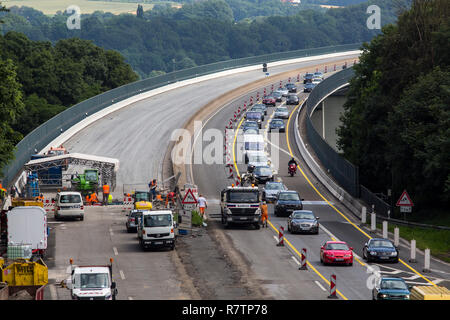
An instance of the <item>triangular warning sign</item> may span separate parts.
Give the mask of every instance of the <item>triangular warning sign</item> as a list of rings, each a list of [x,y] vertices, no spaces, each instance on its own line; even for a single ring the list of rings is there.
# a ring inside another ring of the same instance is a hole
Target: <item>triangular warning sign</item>
[[[409,195],[405,189],[402,194],[398,200],[396,206],[414,206],[414,205]]]
[[[192,191],[192,189],[188,189],[182,201],[182,204],[196,204],[197,202],[197,201]]]

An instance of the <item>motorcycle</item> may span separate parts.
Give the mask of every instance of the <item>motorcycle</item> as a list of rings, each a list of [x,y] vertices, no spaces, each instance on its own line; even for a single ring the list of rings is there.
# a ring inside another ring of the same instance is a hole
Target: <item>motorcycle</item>
[[[255,185],[257,184],[257,181],[255,175],[252,173],[254,172],[246,172],[248,173],[244,173],[241,179],[242,186],[251,186],[252,184]]]
[[[296,165],[294,164],[290,164],[288,168],[288,172],[292,178],[295,175],[296,171]]]

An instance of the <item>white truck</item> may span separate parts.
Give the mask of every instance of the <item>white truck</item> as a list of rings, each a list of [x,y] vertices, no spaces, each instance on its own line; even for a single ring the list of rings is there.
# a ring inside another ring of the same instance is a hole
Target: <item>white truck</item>
[[[21,245],[31,245],[31,247],[33,254],[43,257],[47,248],[48,229],[47,228],[47,216],[46,212],[42,207],[36,206],[21,206],[13,208],[7,212],[7,238],[8,246]]]
[[[175,247],[175,234],[174,230],[175,226],[173,215],[171,210],[157,210],[153,211],[142,211],[142,217],[138,220],[137,231],[139,242],[141,246],[144,250],[150,247],[169,247],[172,251]]]
[[[70,278],[66,280],[66,286],[71,292],[71,296],[73,300],[115,300],[118,292],[116,285],[112,278],[112,264],[113,260],[111,257],[109,265],[96,265],[74,266],[72,258],[70,261]]]

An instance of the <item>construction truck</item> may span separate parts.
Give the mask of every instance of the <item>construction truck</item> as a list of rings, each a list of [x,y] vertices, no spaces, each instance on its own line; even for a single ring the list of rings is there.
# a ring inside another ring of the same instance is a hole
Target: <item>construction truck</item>
[[[256,229],[260,229],[261,210],[260,209],[261,194],[258,188],[253,185],[249,187],[236,187],[232,185],[221,191],[221,220],[226,229],[233,224],[244,225],[242,224],[253,225]]]
[[[71,181],[73,191],[78,191],[84,196],[90,192],[94,192],[98,194],[99,184],[99,177],[98,170],[94,169],[85,169],[83,174],[78,174],[78,173],[74,176],[72,176]]]
[[[0,300],[43,300],[44,296],[44,289],[48,282],[48,269],[42,258],[34,262],[24,259],[12,259],[8,257],[9,264],[4,261],[6,260],[0,257]]]
[[[134,201],[134,209],[137,210],[151,210],[153,206],[152,203],[152,197],[150,192],[144,191],[133,191],[135,192],[131,195]]]
[[[66,286],[71,292],[72,299],[77,300],[115,300],[118,293],[118,291],[112,277],[112,266],[113,260],[111,257],[109,265],[91,265],[79,266],[73,265],[73,260],[70,258],[70,278],[66,280]]]

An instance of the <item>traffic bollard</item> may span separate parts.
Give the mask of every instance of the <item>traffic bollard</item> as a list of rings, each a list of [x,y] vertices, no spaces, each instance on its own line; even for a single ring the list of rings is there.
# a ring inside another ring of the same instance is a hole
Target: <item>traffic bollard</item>
[[[367,220],[367,208],[365,206],[363,207],[362,208],[361,223],[364,224],[366,224]]]
[[[430,249],[426,248],[424,254],[425,252],[424,259],[424,267],[423,272],[430,272]]]
[[[332,70],[336,71],[336,64],[334,64],[334,69]]]
[[[297,77],[297,82],[300,82],[300,74],[298,74]]]
[[[300,265],[299,270],[307,270],[307,250],[306,248],[302,248],[301,257],[301,267]]]
[[[394,229],[394,244],[397,248],[399,245],[399,228],[397,227],[395,228]]]
[[[383,238],[387,239],[388,237],[388,223],[387,221],[383,221],[382,228],[383,226]]]
[[[376,229],[376,215],[375,213],[371,213],[371,231],[373,231],[373,233]]]
[[[332,274],[330,278],[330,295],[327,297],[333,299],[337,299],[336,290],[336,275]]]
[[[324,73],[327,73],[327,66],[325,66],[325,68]]]
[[[284,242],[283,238],[284,228],[282,225],[280,228],[279,235],[279,239],[277,245],[278,246],[284,246]]]
[[[412,239],[414,240],[411,240],[411,251],[410,258],[409,262],[414,263],[416,262],[416,240]]]

